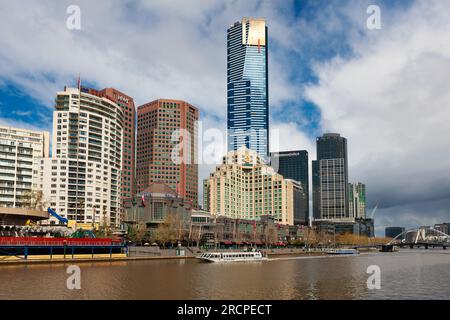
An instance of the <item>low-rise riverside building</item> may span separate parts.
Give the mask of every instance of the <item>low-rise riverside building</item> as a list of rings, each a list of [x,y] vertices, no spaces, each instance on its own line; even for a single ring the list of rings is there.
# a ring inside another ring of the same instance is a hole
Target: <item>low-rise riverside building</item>
[[[351,234],[361,236],[374,237],[374,220],[367,218],[358,218],[354,219],[348,218],[349,219],[331,220],[321,219],[317,219],[313,221],[313,227],[319,232],[323,232],[329,234],[333,234],[337,235],[342,234]]]
[[[191,216],[191,225],[189,231],[189,241],[195,245],[200,244],[212,247],[217,246],[274,245],[283,245],[292,240],[301,240],[304,236],[304,231],[308,229],[306,226],[290,226],[275,223],[274,217],[270,216],[263,216],[258,220],[236,219],[224,216],[216,216],[201,210],[193,210]]]
[[[123,222],[129,225],[145,225],[147,230],[152,234],[161,224],[168,223],[170,219],[179,221],[181,224],[180,228],[185,232],[189,226],[191,210],[192,206],[190,201],[185,201],[185,199],[179,196],[174,190],[164,183],[153,183],[143,191],[135,195],[134,198],[125,200],[124,204],[125,212]]]

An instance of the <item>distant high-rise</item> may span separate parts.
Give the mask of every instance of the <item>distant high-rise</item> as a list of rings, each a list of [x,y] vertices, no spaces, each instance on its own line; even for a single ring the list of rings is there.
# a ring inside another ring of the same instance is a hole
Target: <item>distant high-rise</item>
[[[403,227],[397,227],[393,226],[395,227],[386,227],[385,230],[385,237],[388,238],[395,238],[401,234],[405,232],[405,228]]]
[[[264,161],[268,161],[269,143],[269,116],[268,73],[268,50],[267,27],[264,19],[248,18],[243,18],[241,22],[237,22],[227,30],[227,107],[228,151],[237,150],[242,146],[256,151]]]
[[[304,193],[304,212],[300,215],[305,218],[299,219],[294,216],[294,222],[301,224],[308,224],[309,218],[309,184],[308,161],[308,152],[305,150],[297,150],[295,151],[287,151],[271,153],[271,164],[274,168],[280,174],[286,179],[291,179],[300,182]]]
[[[330,133],[317,138],[317,160],[313,161],[312,165],[313,177],[313,214],[315,219],[341,220],[342,219],[351,218],[349,214],[348,172],[347,149],[347,139],[338,134]]]
[[[366,218],[366,191],[365,184],[359,182],[357,183],[349,183],[349,213],[350,217],[355,218]]]
[[[123,145],[122,168],[122,199],[129,199],[133,197],[136,191],[135,178],[135,132],[136,112],[133,98],[113,88],[106,88],[99,91],[89,88],[81,87],[81,91],[101,97],[105,97],[110,101],[112,101],[122,108],[124,119]]]
[[[450,223],[443,223],[439,224],[435,224],[434,226],[434,230],[435,229],[448,235],[450,230]]]
[[[185,101],[164,99],[160,99],[138,107],[137,150],[137,162],[136,166],[137,178],[137,193],[141,192],[148,188],[152,183],[165,183],[182,197],[191,202],[194,207],[198,207],[198,164],[197,160],[198,144],[197,120],[199,119],[199,110]]]
[[[0,126],[0,207],[22,208],[30,205],[30,197],[31,193],[35,188],[36,181],[33,181],[33,171],[37,170],[38,162],[40,158],[49,156],[49,132],[37,131],[10,127],[4,126]]]

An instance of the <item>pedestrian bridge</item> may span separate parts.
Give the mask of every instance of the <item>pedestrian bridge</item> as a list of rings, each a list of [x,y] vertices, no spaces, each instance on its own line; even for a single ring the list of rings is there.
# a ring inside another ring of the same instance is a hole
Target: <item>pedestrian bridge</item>
[[[405,246],[410,246],[411,248],[424,246],[425,248],[432,247],[443,247],[444,249],[448,246],[450,246],[450,236],[442,232],[431,227],[420,227],[413,229],[407,230],[397,236],[388,243],[388,245]]]

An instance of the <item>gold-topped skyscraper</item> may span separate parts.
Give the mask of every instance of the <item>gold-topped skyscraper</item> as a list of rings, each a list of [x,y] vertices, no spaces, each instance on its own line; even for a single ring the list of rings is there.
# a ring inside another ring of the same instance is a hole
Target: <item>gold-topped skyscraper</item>
[[[268,72],[267,28],[265,19],[259,18],[243,18],[241,22],[237,22],[227,30],[227,109],[228,151],[237,150],[242,146],[256,151],[263,160],[268,160],[269,144],[269,133]]]

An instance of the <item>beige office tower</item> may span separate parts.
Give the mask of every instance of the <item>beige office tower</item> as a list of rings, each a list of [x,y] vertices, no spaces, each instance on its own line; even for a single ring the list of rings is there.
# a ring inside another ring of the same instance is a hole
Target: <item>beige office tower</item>
[[[52,157],[41,160],[39,172],[39,188],[43,191],[45,199],[49,202],[49,206],[64,218],[82,223],[117,226],[120,222],[121,213],[122,160],[124,117],[122,108],[109,99],[92,94],[78,88],[65,88],[65,90],[57,93],[55,109],[53,116],[53,126]],[[59,223],[56,219],[52,217],[52,223]]]
[[[300,183],[289,179],[284,179],[282,175],[275,172],[270,166],[266,165],[256,151],[242,147],[235,151],[231,151],[224,157],[223,162],[204,182],[204,206],[205,210],[216,216],[225,216],[238,219],[258,220],[263,216],[273,216],[276,223],[287,225],[293,225],[295,212],[302,209],[302,191]]]
[[[40,158],[49,156],[49,132],[23,129],[4,126],[0,126],[0,207],[22,208],[30,206],[30,195],[33,189],[33,172],[37,170],[37,162]]]

